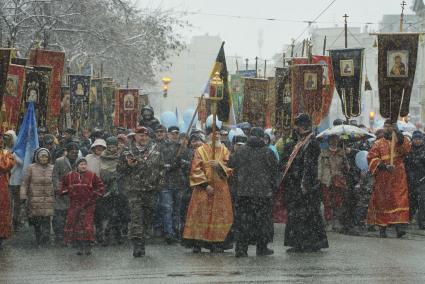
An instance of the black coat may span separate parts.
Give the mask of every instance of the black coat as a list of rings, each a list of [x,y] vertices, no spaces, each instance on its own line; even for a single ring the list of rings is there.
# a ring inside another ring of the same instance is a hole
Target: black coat
[[[405,159],[405,163],[406,171],[410,187],[415,187],[425,183],[425,145],[418,147],[412,146],[411,151]]]
[[[165,180],[164,189],[180,189],[183,185],[181,170],[181,152],[178,157],[177,155],[180,147],[179,143],[174,142],[167,140],[163,140],[165,141],[158,142],[159,150],[161,154],[164,163],[165,173]]]
[[[288,221],[285,230],[285,238],[284,245],[301,249],[319,249],[328,247],[328,243],[324,225],[320,210],[321,195],[318,177],[318,158],[320,154],[320,149],[319,142],[313,137],[300,149],[284,179],[286,208],[288,212]],[[302,187],[306,189],[306,193],[302,193]]]
[[[271,197],[274,189],[277,189],[278,164],[274,153],[265,144],[260,138],[254,137],[250,137],[246,145],[243,146],[230,156],[228,166],[234,169],[237,179],[235,183],[237,195],[239,196],[254,197]]]

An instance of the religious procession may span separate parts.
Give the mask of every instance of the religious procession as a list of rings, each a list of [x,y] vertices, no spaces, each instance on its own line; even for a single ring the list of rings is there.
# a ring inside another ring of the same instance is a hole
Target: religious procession
[[[282,55],[281,64],[272,70],[273,76],[266,76],[267,63],[260,69],[257,57],[254,68],[237,69],[233,74],[229,73],[224,40],[216,51],[216,59],[210,63],[209,77],[196,98],[186,98],[194,104],[179,115],[178,109],[165,111],[155,106],[155,95],[169,101],[170,78],[163,78],[162,92],[156,95],[148,94],[129,77],[123,80],[105,66],[84,56],[84,62],[70,63],[71,54],[48,45],[49,36],[37,37],[27,52],[12,42],[0,51],[0,260],[6,264],[13,250],[25,243],[35,253],[53,248],[65,249],[65,255],[78,255],[79,259],[104,255],[110,247],[121,247],[131,260],[152,257],[163,247],[182,250],[182,254],[226,256],[230,254],[236,258],[274,257],[277,246],[285,248],[284,254],[307,256],[335,250],[334,236],[377,239],[407,239],[412,231],[425,231],[425,134],[421,121],[411,119],[412,104],[419,53],[423,33],[403,30],[405,1],[403,1],[399,32],[370,32],[376,52],[376,70],[366,70],[366,48],[349,46],[348,14],[344,14],[344,47],[330,48],[325,35],[322,54],[314,53],[312,39],[304,39],[299,52],[295,40]],[[376,111],[370,111],[368,123],[362,119],[372,88],[377,88],[379,103]],[[330,116],[332,104],[337,104],[339,116]],[[367,75],[377,77],[377,84],[371,84]],[[249,253],[250,246],[255,246],[255,253]]]

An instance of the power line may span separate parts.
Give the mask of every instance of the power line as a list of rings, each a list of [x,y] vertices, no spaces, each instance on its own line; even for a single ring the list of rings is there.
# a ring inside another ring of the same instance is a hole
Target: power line
[[[320,12],[318,16],[315,17],[313,21],[309,22],[308,26],[301,32],[295,40],[296,41],[306,32],[311,25],[311,23],[313,23],[329,9],[336,1],[337,0],[332,0],[332,2]]]
[[[333,24],[336,22],[332,21],[325,21],[294,19],[288,19],[269,17],[257,17],[246,15],[235,15],[227,14],[211,13],[196,11],[180,11],[181,14],[196,15],[208,16],[219,17],[230,18],[248,20],[270,21],[273,22],[280,22],[305,23],[310,24],[310,25],[314,23],[321,24]],[[357,24],[369,24],[376,25],[380,24],[379,22],[375,22],[365,21],[363,22],[352,22],[350,23]],[[324,12],[326,11],[321,11]]]

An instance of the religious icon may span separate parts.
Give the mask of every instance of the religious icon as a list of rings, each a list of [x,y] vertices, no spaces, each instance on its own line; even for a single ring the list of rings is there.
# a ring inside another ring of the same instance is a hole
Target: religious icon
[[[134,110],[134,97],[132,93],[129,93],[124,96],[124,109],[125,111],[129,111]]]
[[[393,51],[388,51],[387,56],[387,76],[390,77],[407,77],[408,75],[408,65],[409,51],[405,50],[391,50]]]
[[[64,91],[63,97],[61,103],[62,111],[65,113],[69,113],[71,111],[70,96],[69,89],[68,91]]]
[[[84,96],[84,91],[82,83],[77,83],[77,88],[75,92],[76,95],[79,96]]]
[[[307,90],[317,90],[317,74],[315,73],[307,72],[305,73],[304,74],[304,89]]]
[[[18,76],[12,75],[8,75],[5,88],[5,95],[8,96],[16,97],[17,96],[18,82]]]
[[[352,59],[348,60],[340,60],[340,72],[342,77],[350,77],[354,76],[354,63]]]
[[[38,102],[39,90],[39,84],[35,81],[33,81],[28,84],[28,85],[26,93],[26,102],[31,102],[36,103]]]
[[[97,88],[95,87],[91,87],[90,90],[89,103],[92,104],[97,102]],[[77,90],[78,92],[78,88],[77,86]]]

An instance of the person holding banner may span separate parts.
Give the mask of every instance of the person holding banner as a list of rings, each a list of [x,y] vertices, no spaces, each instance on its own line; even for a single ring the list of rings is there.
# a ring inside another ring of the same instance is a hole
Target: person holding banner
[[[9,198],[8,185],[8,181],[11,170],[15,164],[15,161],[11,152],[4,150],[3,134],[0,132],[0,248],[1,250],[2,241],[11,237],[12,231],[12,218]]]
[[[394,225],[397,233],[397,237],[400,238],[406,233],[405,228],[409,221],[409,203],[407,179],[404,160],[411,148],[409,140],[401,133],[396,124],[392,124],[390,120],[386,120],[384,124],[384,137],[376,141],[370,150],[367,157],[370,171],[375,177],[375,184],[369,204],[367,219],[367,224],[372,225],[378,225],[380,228],[380,238],[387,238],[386,230],[387,226]],[[396,132],[396,144],[394,153],[391,153],[391,143],[393,130]],[[393,163],[391,163],[392,157],[394,154]]]

